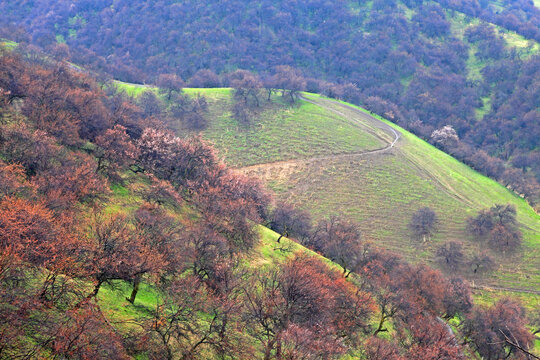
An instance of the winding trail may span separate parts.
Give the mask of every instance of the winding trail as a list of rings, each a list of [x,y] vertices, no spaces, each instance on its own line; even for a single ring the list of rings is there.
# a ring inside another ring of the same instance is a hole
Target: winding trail
[[[513,288],[505,287],[494,286],[484,285],[480,285],[472,283],[469,282],[469,287],[472,289],[492,291],[502,291],[507,292],[522,293],[527,294],[540,295],[540,291],[536,290],[528,289]]]
[[[372,131],[368,131],[373,135],[382,141],[387,143],[385,146],[377,149],[337,154],[325,155],[303,158],[276,161],[250,165],[245,167],[237,168],[237,170],[249,172],[260,169],[278,166],[286,166],[314,161],[335,160],[381,153],[387,152],[393,148],[401,137],[400,133],[390,126],[382,121],[352,106],[346,105],[334,100],[329,99],[324,101],[340,106],[357,114],[359,119],[352,118],[334,108],[312,99],[309,99],[302,95],[298,97],[304,101],[324,108],[358,125],[366,127],[362,120],[371,124],[375,127],[384,131],[393,137],[391,142]]]
[[[387,145],[376,149],[345,153],[314,156],[310,157],[276,161],[256,164],[244,167],[237,168],[240,172],[253,173],[270,171],[274,172],[276,168],[287,169],[291,169],[298,165],[327,160],[339,160],[383,153],[391,151],[395,147],[401,137],[401,133],[386,123],[355,107],[330,99],[315,99],[300,95],[298,99],[324,108],[355,124],[360,126]],[[540,295],[540,291],[531,289],[515,288],[504,287],[479,284],[469,281],[468,284],[471,289],[483,290],[500,291],[527,294]],[[470,206],[475,206],[469,200],[464,198],[458,193],[448,184],[442,183],[437,177],[427,173],[430,180],[436,183],[449,195]],[[354,113],[354,117],[339,110],[340,107],[346,110]],[[373,131],[373,127],[383,131],[386,136],[382,136],[375,131]],[[416,163],[411,159],[407,159],[416,167],[420,170],[420,165]],[[453,336],[450,328],[449,334]]]

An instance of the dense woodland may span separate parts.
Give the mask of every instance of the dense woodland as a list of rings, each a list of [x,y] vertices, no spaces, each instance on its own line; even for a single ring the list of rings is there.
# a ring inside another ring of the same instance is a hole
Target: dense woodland
[[[448,278],[425,265],[412,265],[362,239],[354,222],[335,216],[312,225],[309,215],[286,204],[276,203],[257,181],[235,173],[219,161],[212,147],[198,137],[179,138],[171,133],[161,115],[147,116],[144,109],[123,94],[107,93],[95,79],[64,64],[50,60],[42,54],[4,52],[0,58],[0,312],[0,358],[125,359],[137,356],[152,359],[256,359],[332,359],[348,353],[363,359],[462,359],[477,356],[492,360],[504,358],[526,359],[534,338],[527,325],[524,309],[515,301],[504,299],[489,307],[474,305],[468,286],[461,278]],[[158,299],[153,308],[139,313],[127,324],[110,321],[97,298],[103,288],[119,282],[130,284],[131,294],[126,300],[136,306],[141,285],[151,286]],[[279,236],[275,250],[289,255],[274,266],[249,266],[249,260],[260,241],[256,223],[262,223],[336,262],[330,266],[322,256],[304,251],[294,252]],[[492,233],[500,233],[500,226],[514,233],[515,209],[501,206],[485,211],[470,220],[470,230],[492,244]],[[114,188],[131,176],[142,181],[138,191],[144,202],[132,209],[114,210]],[[250,94],[251,74],[243,72],[233,75],[239,103],[255,101]],[[422,236],[436,220],[428,208],[410,223]],[[180,96],[175,76],[163,77],[162,98]],[[182,114],[200,112],[202,99],[197,99]]]
[[[540,59],[538,54],[525,54],[508,45],[497,29],[510,29],[529,39],[539,41],[540,11],[531,0],[509,1],[417,1],[376,0],[372,2],[339,0],[330,2],[317,0],[303,1],[142,1],[135,5],[130,1],[40,1],[0,2],[4,23],[9,26],[3,35],[17,41],[32,42],[62,57],[71,56],[74,62],[112,73],[116,78],[133,82],[156,82],[159,74],[174,73],[193,86],[229,86],[228,76],[208,79],[208,70],[219,75],[228,74],[240,68],[258,73],[263,79],[274,73],[276,66],[288,65],[300,70],[307,79],[303,89],[337,97],[365,106],[427,139],[436,131],[449,124],[455,132],[457,141],[434,142],[446,151],[525,196],[534,204],[540,197],[539,139],[540,135],[539,99]],[[452,29],[455,14],[465,14],[483,21],[469,24],[463,37],[455,36]],[[469,61],[473,57],[481,63],[480,73],[474,76]],[[59,45],[65,42],[71,50]]]

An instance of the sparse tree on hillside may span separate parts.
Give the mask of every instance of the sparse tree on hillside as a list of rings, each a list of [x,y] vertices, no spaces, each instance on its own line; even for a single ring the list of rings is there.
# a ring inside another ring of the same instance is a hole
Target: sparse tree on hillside
[[[235,119],[242,125],[248,127],[251,123],[251,119],[252,115],[251,112],[244,102],[238,102],[233,105],[233,114]]]
[[[158,78],[156,84],[160,89],[159,91],[166,96],[167,101],[170,101],[173,94],[179,94],[182,90],[185,85],[184,81],[180,77],[175,74],[161,74]]]
[[[137,104],[142,108],[143,112],[146,117],[160,117],[163,111],[164,106],[160,99],[156,95],[154,91],[149,90],[145,90],[137,99]]]
[[[299,91],[304,90],[306,86],[306,82],[305,80],[298,70],[296,70],[289,66],[283,65],[276,67],[274,76],[273,85],[275,88],[282,89],[282,95],[284,96],[288,94],[292,103],[294,103]]]
[[[430,239],[435,229],[438,220],[436,215],[434,211],[428,207],[425,207],[420,209],[414,213],[409,224],[409,226],[415,236],[422,237],[424,243]]]
[[[183,273],[185,258],[180,254],[182,253],[181,229],[178,223],[172,216],[168,215],[164,209],[156,205],[148,204],[143,204],[134,214],[132,219],[134,230],[140,240],[140,249],[148,249],[148,254],[143,254],[143,263],[138,265],[139,269],[131,280],[133,283],[133,289],[128,301],[134,303],[136,297],[143,277],[148,274],[153,275],[154,280],[159,278],[160,275],[167,275]]]
[[[480,274],[491,271],[496,267],[495,260],[494,262],[493,258],[486,253],[482,253],[480,254],[475,254],[469,262],[470,267],[474,275],[475,274]]]
[[[348,277],[351,272],[356,268],[360,261],[361,248],[360,237],[360,232],[357,225],[343,218],[333,216],[326,220],[320,221],[310,237],[307,241],[307,245],[317,251],[321,252],[327,257],[339,264],[343,268],[343,277]]]
[[[302,241],[309,236],[311,228],[311,219],[309,213],[299,210],[288,204],[284,203],[278,203],[271,216],[270,221],[268,226],[273,230],[281,234],[277,240],[278,244],[283,236],[288,237],[290,236],[297,237]]]
[[[90,229],[90,235],[86,244],[81,250],[84,256],[81,260],[84,264],[87,275],[94,281],[94,290],[86,297],[90,299],[96,297],[103,283],[112,280],[124,280],[129,281],[135,279],[139,274],[143,274],[155,268],[159,267],[162,261],[162,255],[153,248],[145,237],[143,233],[136,232],[131,228],[127,218],[121,215],[116,215],[108,217],[96,212],[89,225]]]
[[[493,248],[504,252],[509,251],[514,251],[521,244],[522,236],[521,231],[517,228],[516,211],[514,205],[505,205],[497,204],[489,209],[481,211],[479,215],[468,220],[468,230],[479,240],[487,240],[489,245]]]
[[[515,251],[521,244],[522,240],[522,236],[520,231],[514,228],[502,226],[503,225],[496,225],[490,232],[488,241],[489,245],[493,248],[502,251],[503,253],[508,252]]]
[[[238,70],[233,73],[230,76],[231,79],[230,84],[235,90],[235,96],[241,99],[243,103],[249,106],[249,99],[251,98],[256,106],[259,107],[259,94],[262,87],[262,82],[258,76],[248,71],[244,70]]]
[[[187,127],[193,130],[202,130],[206,128],[208,124],[208,120],[204,115],[208,109],[208,105],[207,101],[205,97],[198,94],[198,95],[190,100],[190,105],[188,111],[184,114],[183,118],[183,122],[187,125]]]
[[[482,210],[476,217],[468,219],[467,229],[475,236],[480,237],[484,236],[492,230],[494,225],[493,220],[491,213],[487,210]]]
[[[464,259],[464,256],[461,243],[452,241],[446,243],[438,248],[436,254],[439,261],[442,265],[450,270],[454,271],[458,270],[463,263]]]

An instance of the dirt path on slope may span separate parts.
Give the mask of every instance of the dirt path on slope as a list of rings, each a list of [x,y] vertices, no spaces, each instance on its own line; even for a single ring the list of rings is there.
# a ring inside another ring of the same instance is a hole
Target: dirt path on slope
[[[400,138],[401,134],[387,124],[370,115],[363,112],[351,106],[346,105],[333,100],[324,100],[351,110],[358,115],[363,120],[374,125],[375,127],[384,131],[393,138],[391,142],[372,131],[369,131],[372,135],[387,143],[387,145],[378,149],[338,154],[324,155],[311,157],[277,161],[258,164],[242,167],[236,169],[245,172],[251,172],[277,167],[289,168],[294,165],[304,163],[316,161],[335,160],[345,159],[349,158],[386,152],[392,149]],[[319,102],[300,96],[300,99],[307,102],[324,108],[356,124],[366,127],[361,120],[352,118],[337,110]]]
[[[485,285],[474,284],[474,282],[469,282],[469,287],[472,289],[491,291],[502,291],[506,292],[523,293],[529,294],[540,295],[540,291],[537,290],[527,289],[514,288],[504,287]]]

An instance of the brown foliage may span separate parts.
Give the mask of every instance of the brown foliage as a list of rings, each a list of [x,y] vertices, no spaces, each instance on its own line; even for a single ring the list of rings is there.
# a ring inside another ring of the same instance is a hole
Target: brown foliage
[[[98,161],[97,165],[96,172],[102,172],[112,176],[116,175],[117,169],[127,165],[138,157],[138,150],[126,132],[126,128],[121,125],[116,125],[111,129],[109,129],[95,139],[95,143],[98,147],[95,154]]]
[[[62,148],[58,146],[53,138],[43,131],[39,130],[35,130],[24,124],[14,124],[3,126],[0,130],[0,149],[6,161],[10,163],[17,163],[23,166],[27,174],[31,176],[35,175],[39,172],[52,168],[55,162],[59,160],[63,154]]]
[[[141,233],[134,231],[124,215],[104,216],[96,211],[89,225],[91,233],[82,250],[83,257],[81,261],[85,267],[84,275],[92,279],[95,285],[93,292],[87,298],[96,297],[102,284],[107,281],[116,279],[131,280],[142,274],[162,268],[162,254],[156,251],[148,239]]]
[[[0,198],[14,196],[21,196],[28,197],[35,193],[35,187],[31,184],[27,182],[26,175],[23,167],[18,164],[7,164],[0,159]]]
[[[375,337],[371,337],[365,342],[364,346],[367,360],[402,360],[406,359],[400,354],[398,347],[394,344],[388,341]]]
[[[61,271],[71,274],[73,265],[76,247],[75,239],[61,223],[68,219],[58,219],[42,203],[32,203],[27,200],[7,197],[0,201],[0,248],[3,254],[9,254],[14,258],[36,266],[41,266],[56,271]]]
[[[525,316],[523,308],[513,300],[505,299],[499,301],[490,308],[477,308],[468,316],[464,324],[464,333],[468,338],[475,350],[487,360],[492,360],[506,358],[511,355],[517,359],[528,359],[527,355],[504,340],[511,339],[525,349],[530,349],[533,345],[533,336],[527,328]]]
[[[343,276],[347,277],[358,265],[360,260],[361,245],[360,240],[360,233],[357,225],[343,218],[335,216],[331,216],[328,220],[321,220],[307,241],[307,245],[313,249],[322,253],[327,257],[338,264],[343,268]]]
[[[171,181],[176,185],[186,187],[190,182],[199,183],[207,177],[210,170],[218,166],[218,161],[213,148],[204,142],[200,137],[196,137],[185,140],[179,138],[168,132],[147,128],[143,133],[137,144],[140,152],[139,160],[143,167],[154,172],[155,175],[163,179]]]
[[[358,330],[364,328],[366,320],[374,309],[369,295],[352,291],[353,289],[342,277],[330,271],[317,259],[305,256],[299,256],[290,260],[278,270],[256,275],[254,280],[256,285],[245,289],[247,300],[247,320],[254,328],[254,335],[264,346],[264,359],[282,358],[284,352],[301,353],[314,357],[330,357],[340,354],[346,349],[342,338],[354,337]]]

